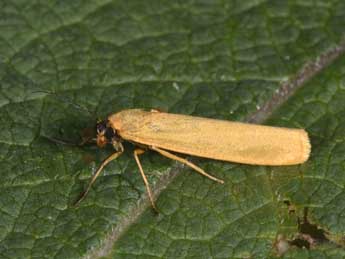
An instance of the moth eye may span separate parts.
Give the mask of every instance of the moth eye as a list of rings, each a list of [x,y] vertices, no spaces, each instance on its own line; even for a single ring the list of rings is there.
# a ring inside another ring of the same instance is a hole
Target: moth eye
[[[105,131],[106,129],[106,124],[103,120],[102,122],[98,123],[96,127],[97,133],[101,133]]]

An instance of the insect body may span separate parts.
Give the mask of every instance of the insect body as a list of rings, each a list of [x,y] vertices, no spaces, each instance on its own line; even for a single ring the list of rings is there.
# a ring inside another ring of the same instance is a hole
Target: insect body
[[[300,164],[308,159],[311,148],[307,132],[302,129],[293,129],[258,125],[211,119],[153,111],[149,112],[139,109],[129,109],[110,115],[107,119],[97,124],[97,146],[102,147],[108,144],[112,144],[116,152],[104,160],[92,178],[88,186],[77,202],[78,204],[86,195],[106,164],[115,159],[124,151],[122,141],[129,141],[139,146],[134,152],[134,157],[145,184],[152,207],[156,209],[152,193],[138,157],[148,149],[153,150],[169,158],[180,162],[192,168],[199,173],[219,183],[224,181],[210,175],[199,167],[185,159],[177,156],[169,151],[187,154],[219,160],[257,165],[271,165],[271,166]]]

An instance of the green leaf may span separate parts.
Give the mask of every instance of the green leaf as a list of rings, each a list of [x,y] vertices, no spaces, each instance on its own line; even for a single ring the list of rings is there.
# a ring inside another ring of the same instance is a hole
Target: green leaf
[[[345,123],[343,114],[345,110],[344,49],[345,3],[339,0],[241,1],[15,1],[1,0],[0,8],[0,258],[11,258],[276,258],[280,256],[288,258],[344,258],[344,212]],[[142,164],[156,197],[160,215],[155,215],[150,208],[144,185],[133,157],[133,145],[125,144],[126,153],[107,166],[80,207],[70,206],[84,189],[92,174],[103,159],[113,152],[110,147],[102,150],[90,145],[81,147],[61,144],[57,139],[78,144],[85,128],[92,127],[98,119],[127,108],[157,108],[171,112],[229,120],[246,121],[280,126],[306,128],[311,137],[312,153],[309,161],[301,166],[273,167],[240,165],[207,159],[188,158],[210,173],[225,180],[225,185],[217,184],[176,163],[149,151],[141,157]]]

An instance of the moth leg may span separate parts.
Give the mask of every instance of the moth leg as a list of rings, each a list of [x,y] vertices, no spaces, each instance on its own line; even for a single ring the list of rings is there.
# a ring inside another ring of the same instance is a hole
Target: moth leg
[[[73,141],[63,140],[58,138],[46,136],[41,136],[55,143],[63,145],[72,146],[84,146],[85,144],[92,143],[96,143],[96,138],[82,139],[79,143],[71,142]]]
[[[196,165],[189,161],[183,158],[177,156],[169,152],[158,148],[153,146],[152,146],[149,148],[159,153],[164,156],[169,158],[180,162],[190,167],[202,175],[203,175],[212,180],[222,184],[224,183],[224,181],[213,176],[207,173],[202,169]]]
[[[137,149],[134,150],[134,157],[137,164],[142,177],[150,200],[152,206],[154,210],[158,213],[158,210],[155,204],[152,192],[150,187],[146,176],[143,170],[139,159],[139,155],[143,154],[145,151],[142,149],[137,148]]]
[[[118,157],[123,153],[123,149],[120,150],[114,153],[104,160],[99,167],[96,172],[93,176],[84,192],[81,193],[80,196],[77,201],[72,205],[77,206],[78,206],[83,199],[85,198],[92,186],[96,179],[100,174],[105,166],[110,162],[114,160]]]

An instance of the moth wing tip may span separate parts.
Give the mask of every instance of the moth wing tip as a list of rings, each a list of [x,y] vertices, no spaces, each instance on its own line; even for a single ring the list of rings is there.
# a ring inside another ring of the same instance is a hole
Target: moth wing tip
[[[301,135],[302,150],[301,157],[301,163],[303,163],[307,161],[309,159],[311,151],[311,146],[310,139],[307,132],[304,129],[303,132]]]

